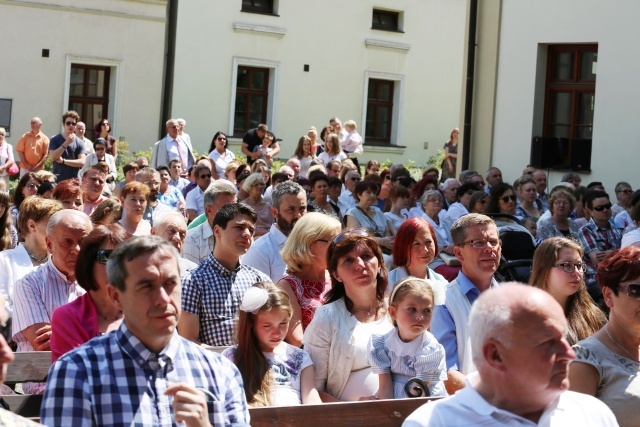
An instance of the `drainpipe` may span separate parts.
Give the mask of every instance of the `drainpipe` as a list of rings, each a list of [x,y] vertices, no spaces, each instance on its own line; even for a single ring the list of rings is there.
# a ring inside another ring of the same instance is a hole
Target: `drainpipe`
[[[171,111],[174,71],[178,11],[178,0],[168,0],[167,5],[167,17],[166,28],[165,49],[164,76],[161,113],[161,121],[159,125],[159,139],[165,136],[166,132],[165,122],[171,118]]]
[[[470,162],[471,127],[473,104],[473,97],[475,70],[476,33],[477,25],[477,18],[478,0],[470,0],[468,48],[467,61],[466,89],[465,96],[465,106],[463,134],[463,156],[461,164],[462,170],[468,170]]]

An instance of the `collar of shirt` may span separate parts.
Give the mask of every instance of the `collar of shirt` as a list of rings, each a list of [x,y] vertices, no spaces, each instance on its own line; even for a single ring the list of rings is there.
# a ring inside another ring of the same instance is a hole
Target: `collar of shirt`
[[[287,238],[277,226],[276,223],[272,224],[269,232],[270,238],[272,238],[275,244],[281,249],[282,249],[287,239]]]
[[[175,329],[169,342],[165,348],[157,354],[150,351],[126,326],[124,321],[121,325],[115,332],[117,341],[122,350],[134,360],[143,368],[147,363],[162,360],[165,362],[175,360],[181,344],[176,330]]]
[[[463,294],[468,297],[471,303],[479,296],[480,292],[478,289],[464,273],[460,271],[456,279],[457,282]],[[497,287],[498,285],[497,281],[493,277],[492,279],[491,287]],[[471,299],[472,294],[476,298]]]
[[[231,271],[227,269],[214,257],[212,252],[207,259],[211,265],[214,270],[219,274],[224,277],[235,277],[243,266],[239,261],[238,266],[233,270]]]
[[[57,276],[64,282],[68,285],[71,286],[75,286],[76,285],[76,281],[69,281],[66,275],[59,270],[55,265],[52,258],[50,256],[50,260],[45,264],[48,268],[52,269]]]

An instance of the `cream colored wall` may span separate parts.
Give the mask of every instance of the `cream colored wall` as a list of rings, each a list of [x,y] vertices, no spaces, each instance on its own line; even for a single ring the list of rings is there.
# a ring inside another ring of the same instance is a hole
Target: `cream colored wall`
[[[511,181],[515,180],[529,161],[531,138],[541,132],[541,120],[535,97],[540,88],[536,86],[537,68],[544,72],[544,65],[537,64],[540,45],[562,43],[598,43],[598,57],[591,165],[592,173],[581,173],[584,185],[591,181],[602,181],[614,200],[613,190],[616,182],[623,180],[629,181],[635,190],[639,186],[637,169],[640,141],[640,136],[636,125],[639,113],[640,86],[635,83],[640,65],[640,56],[633,54],[634,41],[640,37],[637,18],[640,14],[640,3],[633,0],[625,0],[612,3],[598,0],[582,0],[578,8],[575,1],[563,0],[541,0],[534,2],[507,0],[503,3],[496,104],[493,163],[502,168],[504,177]],[[564,171],[551,172],[549,187],[558,183]]]
[[[279,65],[277,119],[269,125],[283,141],[282,158],[292,155],[299,137],[307,132],[310,125],[314,125],[320,130],[336,114],[344,121],[353,118],[364,133],[365,71],[389,73],[392,78],[403,78],[405,85],[403,105],[394,106],[402,111],[399,145],[407,145],[406,149],[365,147],[364,161],[372,158],[402,162],[412,160],[421,165],[443,145],[453,127],[459,127],[460,93],[462,85],[466,0],[379,0],[375,2],[326,0],[279,0],[279,17],[240,12],[240,1],[189,0],[180,3],[172,115],[187,119],[187,130],[199,152],[207,151],[213,134],[218,130],[229,131],[234,57],[250,58],[273,61]],[[404,34],[371,30],[371,16],[373,6],[404,11]],[[234,24],[247,24],[275,27],[286,34],[277,36],[234,30]],[[409,46],[409,51],[365,46],[366,38]],[[310,72],[303,72],[303,64],[309,64]],[[237,138],[231,147],[239,148]]]
[[[166,11],[166,0],[104,0],[98,1],[76,0],[0,0],[0,15],[2,19],[2,70],[0,74],[0,98],[13,98],[12,121],[12,136],[7,140],[15,146],[20,136],[29,129],[30,117],[39,116],[43,119],[43,132],[51,137],[61,131],[61,115],[66,110],[65,86],[68,82],[67,68],[72,61],[118,66],[118,81],[111,80],[115,98],[110,99],[110,119],[114,125],[114,137],[125,136],[134,149],[149,147],[157,138],[161,107]],[[50,57],[44,59],[41,55],[42,49],[50,49]]]

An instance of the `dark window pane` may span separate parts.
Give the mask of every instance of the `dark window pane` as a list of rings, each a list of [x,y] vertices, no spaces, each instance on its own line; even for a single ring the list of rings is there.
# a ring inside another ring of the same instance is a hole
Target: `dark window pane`
[[[558,52],[555,56],[555,65],[553,77],[556,80],[573,80],[573,76],[574,52]]]
[[[255,72],[252,74],[251,89],[260,90],[265,90],[267,85],[266,78],[266,73],[264,72]]]
[[[375,99],[375,86],[376,88],[375,81],[371,79],[370,78],[368,85],[368,99],[370,100]]]
[[[552,96],[552,114],[551,119],[552,123],[561,124],[571,124],[571,102],[572,98],[571,93],[555,92]]]
[[[577,126],[575,129],[575,137],[578,138],[584,138],[591,139],[592,137],[592,132],[593,128],[590,126]]]
[[[570,138],[570,126],[551,126],[551,135],[549,136],[560,138]]]
[[[249,84],[249,72],[246,68],[239,67],[237,77],[237,88],[248,88]]]
[[[383,101],[393,101],[390,97],[391,91],[391,84],[386,82],[381,84],[380,83],[378,94],[378,100]]]
[[[399,13],[390,11],[376,10],[374,8],[372,16],[372,28],[385,30],[396,31],[398,30],[398,21]]]
[[[251,98],[250,107],[250,112],[253,113],[262,113],[263,107],[263,102],[264,98],[261,96],[254,96]]]
[[[597,75],[593,72],[594,70],[594,64],[597,64],[597,52],[583,52],[581,59],[580,76],[580,80],[595,80]]]
[[[83,96],[84,78],[85,68],[78,68],[72,67],[70,74],[70,89],[69,96]]]
[[[244,128],[245,122],[245,116],[244,112],[236,112],[234,116],[234,120],[235,126],[233,126],[237,129],[246,129]]]
[[[82,119],[83,116],[83,107],[82,103],[78,103],[74,102],[69,104],[69,109],[75,111],[79,114]]]
[[[593,121],[595,94],[593,93],[580,93],[578,96],[578,112],[577,125],[583,125],[585,124],[592,125]]]
[[[246,110],[247,102],[247,97],[248,96],[239,94],[237,95],[236,96],[236,100],[235,111],[244,111]]]
[[[242,11],[258,12],[265,13],[273,13],[273,0],[242,0]]]

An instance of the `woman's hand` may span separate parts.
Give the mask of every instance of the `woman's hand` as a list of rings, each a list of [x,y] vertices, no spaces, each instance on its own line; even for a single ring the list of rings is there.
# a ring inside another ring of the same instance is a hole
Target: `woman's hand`
[[[379,244],[390,249],[392,248],[394,240],[394,237],[388,236],[387,237],[383,237],[378,239]]]
[[[449,244],[442,248],[442,251],[450,255],[454,255],[454,246],[453,244]]]

